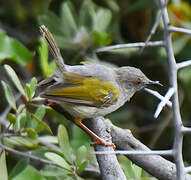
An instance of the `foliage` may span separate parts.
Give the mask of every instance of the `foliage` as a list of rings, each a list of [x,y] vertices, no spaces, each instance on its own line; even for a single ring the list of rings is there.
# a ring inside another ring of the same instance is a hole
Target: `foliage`
[[[45,107],[40,106],[35,108],[37,110],[32,110],[30,107],[36,99],[34,97],[37,84],[37,80],[33,77],[30,82],[31,83],[26,83],[24,87],[22,86],[20,81],[13,69],[8,65],[4,65],[5,68],[9,76],[14,83],[16,87],[23,97],[24,101],[21,105],[17,106],[16,101],[9,85],[3,81],[2,82],[4,89],[7,101],[14,111],[14,113],[9,113],[7,116],[9,123],[8,129],[13,131],[16,133],[3,138],[2,141],[6,144],[12,147],[20,146],[25,147],[33,151],[30,151],[35,154],[36,151],[44,151],[40,157],[45,157],[54,163],[55,163],[56,167],[53,167],[54,172],[57,168],[63,178],[67,176],[72,177],[81,178],[77,176],[84,170],[87,165],[88,161],[86,160],[87,152],[87,148],[84,146],[80,146],[75,152],[72,148],[69,142],[68,134],[66,129],[62,124],[58,128],[58,137],[53,136],[51,128],[43,121],[46,111]],[[15,180],[20,179],[20,180],[28,178],[28,173],[31,174],[30,178],[31,180],[36,178],[40,180],[44,180],[46,176],[46,173],[43,175],[36,169],[30,165],[29,161],[25,161],[21,160],[16,165],[14,169],[10,173],[11,179]],[[52,151],[40,145],[43,137],[43,143],[55,143],[59,145],[61,151],[54,150]],[[5,156],[2,152],[2,158],[0,166],[6,170]],[[50,135],[46,136],[40,134],[42,130],[43,131],[47,131]],[[51,171],[52,167],[45,166]],[[50,176],[57,177],[56,173]],[[21,165],[24,163],[26,165]]]
[[[42,72],[43,77],[47,77],[51,75],[53,75],[54,72],[56,67],[55,61],[53,61],[49,63],[48,60],[48,47],[45,41],[42,39],[40,42],[39,51],[39,55],[40,65]]]
[[[39,18],[40,23],[45,25],[55,34],[55,38],[60,48],[67,48],[69,51],[73,49],[86,49],[92,46],[96,45],[100,46],[101,45],[106,45],[110,43],[109,36],[107,32],[108,27],[111,21],[111,10],[98,7],[89,0],[84,1],[80,8],[79,14],[76,13],[74,9],[73,4],[68,1],[62,4],[60,10],[60,17],[58,17],[54,14],[52,12],[48,12],[44,15]],[[59,27],[56,25],[59,24]]]
[[[143,169],[138,166],[134,164],[129,160],[125,157],[121,155],[120,154],[119,161],[126,176],[128,180],[157,180],[157,179],[153,177],[149,177],[148,173],[146,173]]]
[[[18,41],[12,38],[11,38],[5,34],[5,32],[0,29],[0,61],[1,63],[4,59],[8,59],[14,61],[19,64],[24,65],[30,60],[31,60],[34,55],[35,54],[31,52]]]
[[[106,53],[96,53],[96,49],[104,46],[144,40],[148,30],[154,22],[156,10],[153,2],[148,0],[140,1],[104,0],[100,1],[92,0],[71,1],[41,0],[23,1],[15,0],[14,3],[10,1],[4,1],[0,7],[0,17],[2,24],[0,31],[0,63],[5,65],[0,67],[1,83],[0,93],[2,100],[0,107],[0,122],[5,122],[0,129],[0,143],[8,147],[42,159],[49,160],[49,164],[39,162],[29,158],[8,153],[0,149],[0,172],[2,180],[20,180],[25,179],[34,180],[86,179],[86,169],[90,166],[96,167],[95,158],[91,153],[90,141],[88,136],[77,127],[71,124],[64,118],[46,106],[42,105],[41,100],[38,96],[40,90],[36,88],[39,80],[52,75],[56,68],[54,60],[49,61],[48,47],[42,38],[39,38],[38,25],[45,24],[53,34],[67,64],[88,63],[102,63],[109,66],[116,67],[126,65],[134,66],[139,68],[152,79],[161,81],[164,87],[157,90],[164,94],[168,86],[168,74],[165,61],[166,55],[160,48],[146,48],[142,54],[138,54],[138,48],[114,50]],[[172,144],[173,131],[170,125],[163,122],[170,122],[170,110],[166,108],[159,118],[158,122],[153,120],[154,107],[158,102],[156,98],[139,91],[132,100],[117,111],[107,116],[117,125],[124,128],[130,128],[135,136],[147,145],[153,148],[170,148]],[[191,69],[187,67],[179,72],[178,77],[180,81],[180,100],[184,124],[190,125],[190,113],[191,98],[190,93]],[[189,1],[181,1],[175,0],[169,2],[168,8],[172,25],[190,28],[191,12],[190,14],[191,5]],[[190,45],[190,36],[178,33],[173,33],[173,46],[177,61],[191,58]],[[120,155],[119,161],[127,178],[134,180],[154,179],[143,170]],[[184,156],[188,163],[191,161],[190,150],[190,140],[185,138],[184,147]],[[159,40],[162,36],[160,25],[152,40]]]
[[[47,26],[53,34],[56,41],[59,47],[67,50],[67,55],[68,53],[67,60],[73,57],[74,53],[76,53],[75,59],[78,60],[81,55],[85,56],[91,52],[93,48],[110,44],[112,40],[109,32],[109,26],[111,22],[112,16],[111,10],[97,6],[93,2],[89,0],[84,0],[80,8],[79,12],[76,11],[73,4],[69,1],[62,3],[60,9],[60,15],[59,17],[52,12],[47,10],[47,13],[39,17],[39,23]],[[59,26],[56,25],[59,24]]]

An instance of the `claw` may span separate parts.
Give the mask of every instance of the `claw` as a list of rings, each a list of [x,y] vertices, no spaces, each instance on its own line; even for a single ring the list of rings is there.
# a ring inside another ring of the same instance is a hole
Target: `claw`
[[[101,139],[98,141],[91,143],[92,146],[97,145],[111,146],[112,147],[115,149],[116,148],[115,144],[108,142],[106,142],[112,139],[110,138],[109,138],[105,140]]]

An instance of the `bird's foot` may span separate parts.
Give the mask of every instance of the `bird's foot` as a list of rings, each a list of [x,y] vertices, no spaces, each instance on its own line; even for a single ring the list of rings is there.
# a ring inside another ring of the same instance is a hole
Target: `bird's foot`
[[[109,138],[105,139],[107,140],[100,139],[95,142],[94,141],[91,145],[95,146],[93,145],[99,145],[110,146],[114,148],[115,150],[116,147],[114,143],[106,142],[111,140],[111,138]]]

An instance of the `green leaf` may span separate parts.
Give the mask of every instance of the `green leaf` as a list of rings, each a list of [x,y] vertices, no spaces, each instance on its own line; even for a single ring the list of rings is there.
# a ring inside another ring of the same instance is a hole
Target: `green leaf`
[[[35,116],[41,120],[42,120],[45,115],[46,112],[45,108],[41,107],[40,107],[36,110],[35,115]]]
[[[107,33],[105,32],[99,33],[101,32],[95,31],[93,33],[93,40],[95,45],[100,46],[109,45],[111,42],[111,40]]]
[[[71,51],[72,50],[76,49],[76,45],[75,47],[72,41],[73,41],[73,38],[69,38],[69,37],[62,35],[56,35],[55,33],[54,37],[56,42],[58,46],[58,47],[66,49]]]
[[[36,87],[37,83],[37,79],[34,77],[33,77],[28,85],[28,82],[25,87],[26,93],[27,96],[29,101],[31,101],[31,100],[35,94]]]
[[[8,180],[8,175],[6,161],[5,151],[1,151],[0,149],[0,180]]]
[[[49,126],[45,123],[39,118],[37,118],[39,117],[34,114],[32,112],[31,115],[32,116],[34,120],[36,120],[39,124],[40,125],[44,128],[43,129],[47,130],[50,134],[53,134]],[[41,131],[39,129],[36,130]]]
[[[4,31],[0,30],[0,63],[5,59],[9,59],[13,61],[14,61],[19,64],[24,65],[34,56],[34,53],[31,52],[27,49],[18,41],[14,39],[7,36]]]
[[[100,8],[96,13],[93,18],[93,31],[96,31],[102,33],[106,31],[111,21],[112,15],[110,10],[108,9],[104,9]]]
[[[15,126],[16,131],[18,131],[23,128],[24,128],[26,121],[28,120],[27,117],[26,111],[21,112],[23,113],[18,114],[16,122],[14,128]]]
[[[10,106],[16,111],[17,107],[16,109],[16,104],[13,94],[9,85],[3,81],[2,82],[3,87],[5,94],[5,96]]]
[[[84,146],[82,146],[78,148],[76,156],[76,164],[79,166],[82,162],[86,156],[87,154],[87,148]]]
[[[63,158],[59,155],[55,153],[51,152],[47,152],[46,154],[45,152],[45,157],[48,157],[46,158],[52,161],[62,168],[68,170],[68,171],[72,171],[72,169],[68,163],[66,162],[64,158]]]
[[[34,97],[37,85],[37,79],[34,77],[33,77],[30,82],[30,90],[31,98],[33,98]]]
[[[33,166],[28,165],[23,171],[13,178],[10,180],[46,180],[41,174],[39,171],[32,167]]]
[[[55,61],[51,61],[49,64],[49,76],[54,74],[56,68],[56,64]]]
[[[191,67],[189,66],[187,67],[186,67],[180,70],[178,74],[178,77],[182,83],[183,83],[187,86],[190,84],[191,80]]]
[[[37,138],[39,139],[39,140],[44,142],[54,144],[58,144],[58,138],[54,136],[42,136]]]
[[[21,132],[26,132],[29,138],[36,138],[37,136],[37,134],[35,130],[31,128],[27,128],[25,129]]]
[[[33,139],[28,137],[10,136],[12,137],[6,137],[3,139],[9,143],[13,144],[14,145],[23,146],[29,148],[36,148],[38,145],[39,141],[37,139]]]
[[[7,118],[10,123],[11,124],[15,124],[17,119],[16,115],[11,113],[8,113]]]
[[[135,178],[136,179],[141,179],[141,177],[142,169],[136,165],[134,164],[131,165],[134,172]]]
[[[70,142],[74,148],[75,149],[79,148],[82,144],[84,144],[88,146],[91,142],[90,143],[90,139],[88,135],[83,130],[76,126],[71,126],[73,127],[69,130],[72,132],[72,138]]]
[[[61,23],[61,19],[55,15],[55,14],[50,11],[48,11],[45,15],[39,16],[39,20],[38,18],[40,24],[43,25],[47,26],[50,31],[55,33],[56,34],[61,34],[59,35],[63,34],[64,29],[61,25],[60,27]],[[58,25],[59,23],[59,27]]]
[[[77,27],[73,14],[74,16],[74,11],[72,11],[72,7],[73,8],[71,3],[67,2],[66,2],[62,4],[61,9],[61,13],[62,25],[64,28],[63,27],[65,37],[66,36],[73,37],[77,31]]]
[[[21,159],[14,167],[11,171],[9,177],[9,179],[12,179],[20,173],[26,168],[29,163],[29,159],[25,158],[23,159]]]
[[[82,162],[79,166],[77,170],[78,173],[80,173],[87,167],[88,163],[88,161],[83,161],[85,162]]]
[[[131,161],[128,160],[125,167],[125,170],[124,170],[127,177],[127,178],[132,179],[130,178],[135,179],[135,176],[133,168],[132,170],[132,165]]]
[[[48,46],[46,42],[45,42],[43,38],[40,42],[39,50],[40,64],[41,69],[44,77],[47,77],[49,74],[48,57]]]
[[[27,97],[27,100],[30,101],[31,99],[30,85],[28,84],[26,84],[25,89]]]
[[[108,5],[110,8],[112,10],[116,12],[119,12],[120,9],[116,1],[114,0],[104,0]]]
[[[45,129],[46,130],[51,134],[52,134],[52,132],[49,126],[44,122],[42,120],[46,112],[44,108],[43,107],[39,107],[36,111],[35,114],[31,113],[28,113],[29,118],[28,118],[29,120],[31,116],[32,117],[30,121],[28,121],[28,127],[33,128],[34,128],[36,132],[39,132]]]
[[[82,5],[80,9],[79,18],[78,22],[80,26],[84,26],[88,28],[92,28],[93,22],[93,17],[92,19],[94,12],[95,14],[94,5],[92,2],[93,1],[88,0],[84,0]]]
[[[71,158],[72,152],[71,154],[72,150],[69,142],[69,139],[68,134],[66,129],[63,125],[59,125],[58,130],[58,139],[59,145],[63,153],[65,158],[67,161],[68,162],[71,164],[72,164],[72,156]]]
[[[67,176],[68,171],[59,167],[48,166],[44,166],[46,167],[42,170],[41,169],[41,174],[48,177],[52,177],[65,176],[61,179],[66,179],[66,174]]]
[[[4,65],[4,67],[12,81],[16,87],[23,96],[25,96],[25,91],[22,85],[21,84],[21,83],[18,77],[13,69],[8,65]]]
[[[55,61],[53,61],[49,63],[48,62],[48,46],[46,42],[45,42],[43,38],[40,42],[39,52],[40,60],[40,66],[44,77],[49,77],[47,76],[53,75],[54,71],[55,71],[56,67]]]

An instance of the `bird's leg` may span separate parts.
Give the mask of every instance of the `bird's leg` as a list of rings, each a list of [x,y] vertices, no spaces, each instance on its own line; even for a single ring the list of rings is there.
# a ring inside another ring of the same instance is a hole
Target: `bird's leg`
[[[97,145],[98,144],[108,146],[113,146],[111,147],[115,148],[115,145],[112,143],[107,142],[98,136],[84,125],[82,122],[82,119],[80,118],[76,118],[75,117],[74,122],[86,132],[97,140],[97,142],[94,142],[93,145]]]

